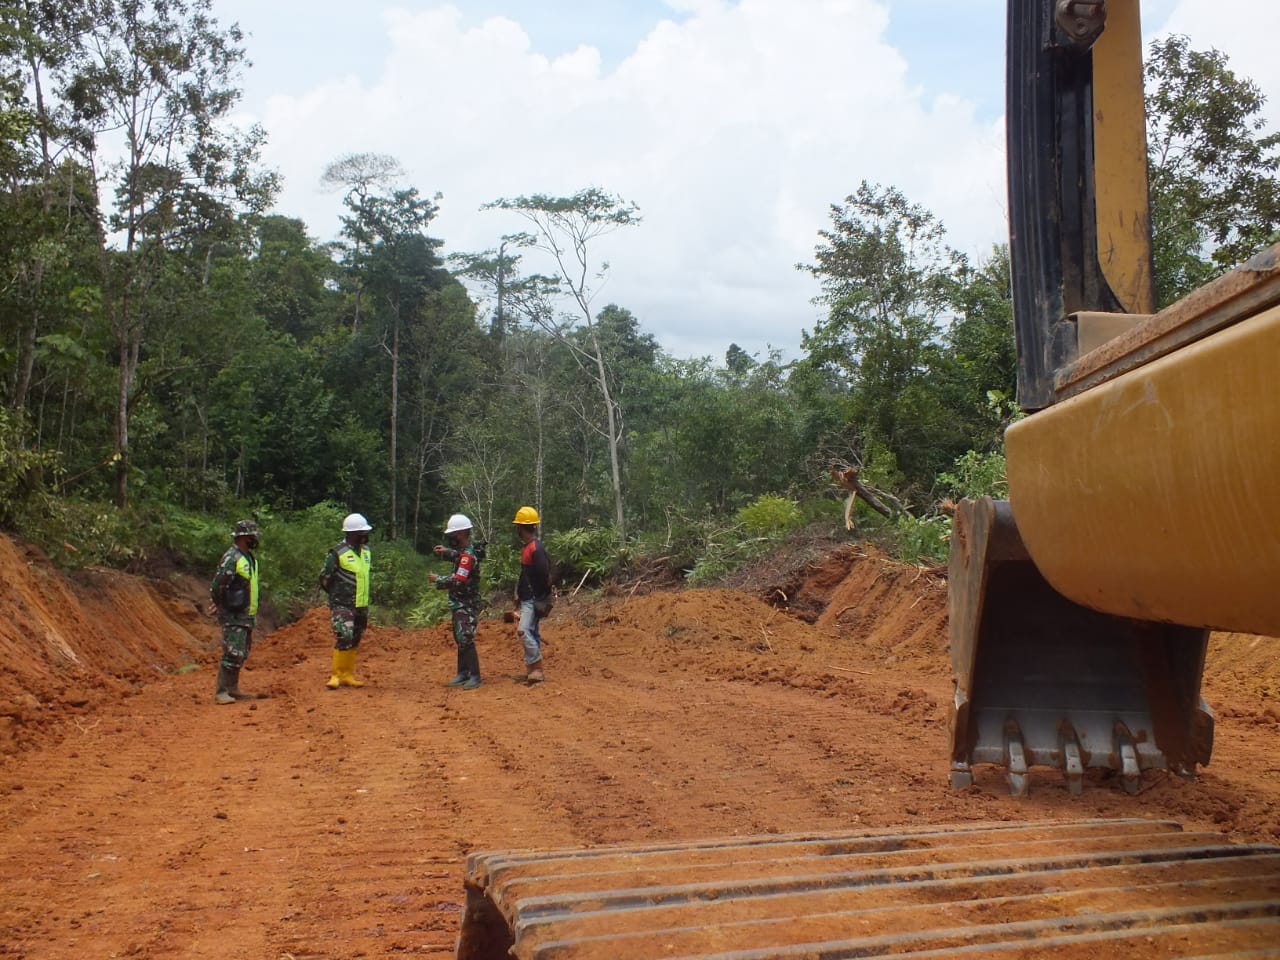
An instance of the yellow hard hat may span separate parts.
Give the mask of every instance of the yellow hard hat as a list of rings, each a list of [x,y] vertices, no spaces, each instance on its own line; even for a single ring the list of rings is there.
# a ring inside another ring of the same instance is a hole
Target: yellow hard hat
[[[538,512],[533,507],[527,506],[522,506],[517,511],[514,518],[513,523],[519,525],[536,525],[541,521]]]

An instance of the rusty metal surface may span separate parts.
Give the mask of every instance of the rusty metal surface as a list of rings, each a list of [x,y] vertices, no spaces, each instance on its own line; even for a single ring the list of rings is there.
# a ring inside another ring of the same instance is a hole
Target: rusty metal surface
[[[862,957],[904,954],[925,957],[979,952],[1010,956],[1070,958],[1258,955],[1280,943],[1280,847],[1229,845],[1217,834],[1183,832],[1174,822],[1131,819],[1036,823],[969,823],[916,828],[722,839],[705,843],[642,845],[529,853],[479,852],[468,859],[466,882],[468,901],[459,942],[458,960],[579,960],[674,957],[725,960]]]
[[[1280,302],[1280,243],[1256,254],[1247,262],[1157,313],[1123,334],[1067,364],[1055,374],[1057,400],[1069,398],[1256,314]]]
[[[1077,343],[1081,353],[1087,353],[1101,346],[1131,329],[1138,324],[1150,318],[1146,315],[1122,314],[1091,312],[1079,312],[1069,316],[1068,320],[1075,324],[1077,332]]]

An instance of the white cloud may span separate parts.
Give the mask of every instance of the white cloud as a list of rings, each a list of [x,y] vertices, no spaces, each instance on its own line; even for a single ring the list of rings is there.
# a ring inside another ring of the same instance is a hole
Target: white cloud
[[[974,103],[948,91],[948,77],[930,75],[927,55],[912,62],[887,40],[889,7],[883,0],[666,0],[673,18],[659,21],[622,56],[606,63],[597,49],[583,44],[554,57],[538,51],[525,27],[508,17],[475,18],[445,4],[383,14],[387,54],[379,65],[348,76],[335,63],[332,78],[296,95],[277,95],[263,101],[261,121],[271,137],[264,159],[286,175],[280,211],[303,218],[322,240],[336,234],[339,200],[317,187],[325,164],[347,151],[379,151],[398,157],[421,192],[445,194],[433,230],[450,251],[487,249],[520,224],[479,206],[500,197],[532,193],[565,194],[596,185],[639,204],[643,223],[603,239],[597,254],[612,264],[612,277],[596,302],[625,305],[673,354],[721,356],[732,341],[754,353],[771,344],[796,356],[801,328],[814,325],[816,284],[793,265],[809,259],[829,211],[865,179],[897,187],[945,221],[952,245],[980,257],[1006,237],[1003,122],[980,117]],[[1216,44],[1230,55],[1233,67],[1270,90],[1280,90],[1280,60],[1270,48],[1280,28],[1280,6],[1248,0],[1220,0],[1209,10],[1197,0],[1180,0],[1164,24],[1147,24],[1148,29],[1187,32],[1197,48]],[[985,4],[979,14],[992,22],[964,29],[1003,32],[1002,5]]]
[[[615,68],[606,70],[598,53],[587,45],[552,59],[536,51],[522,26],[502,16],[469,23],[454,6],[389,11],[384,21],[391,50],[373,79],[338,76],[300,96],[271,96],[260,119],[271,137],[264,159],[286,175],[280,211],[300,217],[324,240],[336,233],[339,198],[319,192],[324,164],[348,151],[379,151],[397,156],[420,191],[445,194],[433,231],[451,251],[489,248],[518,224],[478,206],[497,197],[531,193],[569,194],[585,186],[601,186],[639,204],[644,222],[601,241],[599,256],[610,261],[613,274],[596,305],[617,301],[674,353],[722,355],[732,341],[755,353],[772,344],[795,355],[801,328],[813,326],[815,283],[793,265],[809,259],[830,208],[866,179],[894,185],[944,218],[956,245],[981,252],[1003,236],[1003,163],[998,131],[977,123],[971,105],[954,97],[926,98],[907,82],[907,62],[884,38],[887,9],[871,0],[713,0],[668,4],[688,16],[658,23]]]

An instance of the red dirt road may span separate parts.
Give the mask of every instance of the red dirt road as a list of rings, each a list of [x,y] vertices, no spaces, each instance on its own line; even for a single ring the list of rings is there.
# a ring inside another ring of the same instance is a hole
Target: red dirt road
[[[1258,638],[1220,635],[1211,647],[1204,694],[1219,714],[1214,762],[1195,782],[1149,772],[1137,797],[1095,777],[1079,798],[1048,772],[1035,780],[1029,799],[1011,799],[997,770],[980,770],[978,785],[960,793],[947,789],[947,707],[952,693],[945,638],[945,585],[918,572],[852,551],[812,570],[802,594],[825,611],[815,625],[798,621],[741,591],[690,591],[560,605],[546,624],[548,682],[532,688],[518,683],[519,649],[509,625],[486,620],[478,637],[486,684],[469,693],[441,685],[453,672],[452,645],[444,628],[416,632],[374,627],[362,645],[359,669],[367,687],[326,691],[331,639],[322,610],[259,640],[241,680],[270,698],[221,708],[212,704],[216,633],[179,591],[161,592],[120,575],[97,574],[89,587],[72,587],[1,538],[0,651],[6,669],[0,683],[0,958],[246,958],[452,957],[462,895],[463,860],[469,851],[978,820],[1146,816],[1222,831],[1237,840],[1280,842],[1279,643]]]

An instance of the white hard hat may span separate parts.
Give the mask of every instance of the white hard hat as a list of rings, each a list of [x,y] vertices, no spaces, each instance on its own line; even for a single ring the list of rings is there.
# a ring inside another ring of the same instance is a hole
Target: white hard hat
[[[462,514],[454,514],[449,519],[445,529],[445,533],[453,533],[465,530],[470,530],[472,527],[472,523],[469,518]]]
[[[372,530],[371,526],[363,515],[358,513],[352,513],[345,518],[342,525],[342,532],[364,532]]]

